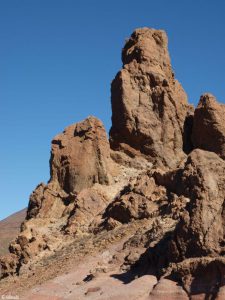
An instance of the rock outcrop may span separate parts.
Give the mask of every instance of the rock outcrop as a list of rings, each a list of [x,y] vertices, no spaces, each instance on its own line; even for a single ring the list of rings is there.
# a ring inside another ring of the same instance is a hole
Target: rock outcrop
[[[72,125],[65,129],[63,133],[55,137],[52,142],[52,148],[50,164],[51,177],[51,181],[57,181],[63,190],[68,193],[72,192],[73,193],[81,191],[82,189],[91,187],[96,183],[105,184],[109,184],[112,179],[110,167],[111,162],[110,155],[110,149],[109,144],[105,130],[101,122],[97,119],[93,117],[90,117],[82,122]]]
[[[128,223],[132,221],[132,220],[149,218],[157,215],[161,208],[167,201],[166,188],[157,186],[154,179],[151,175],[142,173],[132,182],[131,182],[126,186],[124,188],[116,198],[107,208],[105,212],[105,215],[107,219],[111,218],[122,223]]]
[[[215,257],[223,254],[225,249],[223,244],[225,235],[224,219],[225,199],[225,162],[214,153],[204,151],[197,149],[192,152],[188,158],[183,169],[180,169],[172,179],[170,184],[174,184],[175,190],[178,194],[182,194],[190,199],[185,211],[177,226],[175,233],[175,237],[171,244],[173,256],[169,260],[179,261],[186,258],[208,256]]]
[[[209,94],[204,94],[194,112],[192,106],[188,104],[186,94],[178,81],[174,78],[167,46],[167,37],[165,31],[143,28],[135,30],[127,41],[122,52],[123,67],[112,82],[112,125],[109,142],[102,123],[94,117],[90,117],[83,121],[70,126],[53,139],[50,163],[50,181],[46,184],[40,183],[30,197],[26,219],[22,224],[20,234],[10,246],[10,254],[0,258],[2,276],[28,274],[38,263],[55,262],[66,252],[71,260],[69,253],[74,249],[73,256],[85,255],[97,249],[112,249],[104,255],[111,258],[104,261],[104,266],[82,281],[94,280],[96,272],[102,272],[108,276],[133,281],[144,276],[152,276],[152,282],[147,299],[166,299],[184,299],[224,299],[225,289],[225,168],[225,124],[223,120],[225,106],[216,102],[215,98]],[[91,291],[101,291],[99,288],[92,287]],[[119,274],[112,274],[113,268],[117,270]],[[105,299],[100,292],[98,299]]]
[[[196,149],[189,155],[185,164],[182,168],[162,174],[157,171],[154,175],[155,179],[158,184],[166,187],[167,191],[175,193],[180,197],[181,195],[188,199],[186,208],[181,215],[176,227],[166,239],[165,235],[150,251],[150,260],[157,270],[159,277],[165,272],[165,277],[181,282],[189,295],[200,293],[213,296],[224,283],[222,278],[225,271],[224,246],[225,229],[224,224],[225,190],[225,162],[217,154],[210,152]]]
[[[105,130],[101,122],[96,118],[90,117],[79,123],[72,125],[65,129],[63,133],[58,135],[53,139],[50,163],[50,179],[48,184],[41,183],[36,188],[31,195],[27,211],[26,220],[22,223],[21,232],[15,241],[10,246],[10,252],[13,254],[7,258],[3,268],[3,275],[9,273],[17,272],[23,264],[27,264],[30,260],[38,260],[43,251],[48,254],[60,245],[66,232],[73,233],[77,233],[87,231],[89,225],[93,220],[107,205],[108,198],[99,186],[106,186],[114,183],[113,176],[118,175],[117,167],[110,156],[110,149],[109,144]],[[13,271],[10,271],[10,265],[13,265]]]
[[[11,215],[5,219],[1,221],[0,222],[0,241],[1,239],[0,246],[0,255],[3,255],[8,253],[8,248],[9,244],[12,240],[16,238],[20,231],[20,227],[22,222],[25,218],[26,213],[26,209],[24,209],[20,211]]]
[[[135,30],[124,46],[122,53],[123,68],[116,76],[112,83],[111,91],[112,93],[112,127],[110,133],[110,142],[113,149],[119,149],[134,155],[140,152],[149,158],[152,162],[170,167],[176,167],[185,156],[183,153],[189,151],[189,145],[190,141],[186,138],[186,131],[185,120],[193,113],[193,107],[187,103],[187,97],[180,83],[174,78],[167,46],[167,37],[164,31],[143,28]]]
[[[192,138],[194,148],[199,148],[205,150],[214,152],[218,154],[221,158],[225,159],[225,123],[224,119],[225,111],[225,105],[218,103],[213,95],[209,94],[205,94],[201,96],[198,106],[195,110],[194,116]]]

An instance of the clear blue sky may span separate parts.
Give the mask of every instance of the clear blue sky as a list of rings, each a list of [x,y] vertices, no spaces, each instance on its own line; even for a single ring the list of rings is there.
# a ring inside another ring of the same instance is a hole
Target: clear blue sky
[[[169,48],[176,77],[180,80],[189,96],[189,101],[196,104],[201,94],[205,92],[212,92],[221,102],[225,100],[224,82],[225,74],[225,1],[221,0],[170,0],[151,1],[113,0],[115,1],[99,0],[1,0],[0,5],[0,120],[1,141],[0,154],[1,159],[0,176],[0,219],[28,205],[29,195],[38,183],[49,179],[50,140],[68,125],[81,120],[90,115],[94,115],[101,119],[109,131],[111,121],[110,100],[110,83],[121,66],[121,51],[125,38],[129,36],[135,28],[145,26],[166,30],[169,37]]]

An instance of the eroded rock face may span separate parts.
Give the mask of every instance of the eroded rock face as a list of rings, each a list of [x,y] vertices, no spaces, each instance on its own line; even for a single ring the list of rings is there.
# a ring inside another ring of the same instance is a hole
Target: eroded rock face
[[[182,283],[189,295],[202,293],[206,296],[213,296],[224,284],[223,275],[225,271],[224,259],[220,260],[224,254],[224,239],[225,229],[224,225],[225,189],[225,162],[216,154],[211,152],[195,149],[188,157],[183,168],[172,171],[162,174],[156,172],[154,175],[156,182],[166,187],[167,191],[173,192],[188,199],[186,208],[181,215],[176,227],[167,237],[165,236],[149,251],[151,264],[155,266],[161,277],[163,272],[167,269],[166,277]]]
[[[161,177],[156,175],[158,183],[166,186],[168,190],[172,191],[181,196],[181,194],[190,199],[185,211],[178,224],[175,232],[175,236],[171,244],[171,254],[170,261],[180,261],[186,258],[206,256],[217,256],[223,253],[223,247],[225,230],[224,223],[224,210],[225,188],[225,163],[218,155],[214,153],[196,149],[189,156],[184,167],[173,172],[168,173]]]
[[[53,181],[46,185],[43,183],[39,184],[36,188],[32,193],[30,197],[27,213],[27,220],[35,217],[44,218],[58,218],[62,217],[64,211],[66,206],[69,195],[62,190],[57,182]]]
[[[172,265],[168,270],[169,276],[165,276],[174,280],[180,284],[187,293],[190,299],[207,299],[215,299],[220,300],[224,299],[225,271],[225,259],[222,257],[210,258],[212,257],[203,257],[197,258],[187,259],[177,264]]]
[[[10,251],[12,254],[3,266],[4,274],[10,274],[18,271],[23,264],[27,264],[32,260],[38,260],[44,252],[48,255],[61,244],[64,239],[65,232],[70,233],[79,233],[87,231],[90,223],[107,205],[104,193],[101,192],[101,185],[108,185],[113,183],[112,175],[116,174],[116,166],[110,157],[110,148],[104,127],[100,121],[94,117],[90,117],[79,123],[69,126],[65,131],[54,138],[52,142],[52,148],[50,164],[51,177],[48,184],[41,183],[36,188],[31,195],[28,207],[26,219],[21,227],[21,232],[14,242],[10,243]]]
[[[155,184],[154,178],[146,173],[138,176],[134,181],[130,183],[126,186],[124,188],[116,198],[107,208],[105,213],[106,219],[111,218],[122,223],[128,223],[133,220],[140,219],[149,218],[157,214],[158,214],[160,208],[167,200],[166,191],[164,187],[160,187]]]
[[[187,97],[183,89],[178,81],[174,79],[174,74],[170,63],[170,59],[167,47],[167,37],[164,31],[145,28],[135,30],[127,41],[122,52],[123,68],[116,76],[112,84],[111,90],[112,96],[111,100],[112,104],[112,127],[110,133],[110,141],[113,149],[121,149],[125,152],[130,154],[137,155],[137,151],[147,156],[149,160],[165,166],[174,167],[185,157],[184,152],[189,149],[189,140],[186,138],[185,131],[189,129],[185,127],[185,121],[188,116],[192,114],[193,108],[187,102]]]
[[[62,134],[57,135],[52,142],[52,150],[50,163],[51,175],[51,181],[58,181],[61,188],[68,193],[73,192],[78,192],[85,188],[90,188],[94,183],[109,184],[112,179],[110,169],[111,160],[110,157],[110,149],[109,144],[104,127],[100,121],[92,116],[81,122],[67,127]]]
[[[225,105],[218,103],[213,95],[209,94],[205,94],[201,96],[198,106],[195,110],[194,116],[193,127],[192,139],[194,147],[217,153],[221,157],[225,160],[225,123],[224,119],[225,111]]]
[[[188,104],[186,95],[178,81],[174,78],[167,47],[167,37],[164,31],[142,28],[135,31],[126,43],[122,53],[123,67],[112,83],[112,127],[110,133],[110,145],[102,123],[92,116],[79,123],[70,126],[53,139],[50,163],[51,177],[48,184],[40,183],[30,197],[26,221],[22,224],[20,234],[10,246],[10,255],[0,259],[3,276],[29,271],[29,264],[47,257],[53,257],[58,250],[63,251],[61,247],[69,247],[75,240],[76,247],[80,242],[84,248],[84,240],[90,242],[89,250],[96,246],[93,241],[98,241],[98,246],[108,243],[120,242],[119,250],[107,263],[111,266],[115,261],[126,272],[125,277],[129,275],[129,270],[139,277],[148,274],[153,274],[158,281],[149,293],[149,299],[164,299],[169,293],[172,299],[189,299],[196,295],[211,299],[224,295],[225,253],[225,127],[223,119],[225,112],[224,105],[218,103],[211,94],[203,94],[193,116],[193,108]]]
[[[102,193],[97,189],[83,189],[78,195],[75,202],[66,226],[65,231],[68,233],[73,234],[75,233],[88,231],[89,226],[93,221],[95,217],[103,212],[106,207],[107,203],[107,199],[106,199],[104,194]]]

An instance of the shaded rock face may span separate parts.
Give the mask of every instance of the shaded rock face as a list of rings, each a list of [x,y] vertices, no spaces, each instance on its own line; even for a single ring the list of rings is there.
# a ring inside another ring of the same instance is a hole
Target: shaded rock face
[[[198,106],[195,111],[194,116],[192,138],[193,144],[195,148],[199,148],[205,150],[214,152],[224,159],[225,159],[225,123],[224,119],[225,111],[225,105],[218,103],[213,95],[209,94],[205,94],[201,96]]]
[[[51,174],[51,181],[58,181],[61,188],[68,193],[73,192],[78,192],[85,188],[91,187],[94,183],[109,184],[111,179],[109,167],[110,167],[110,151],[109,144],[104,127],[100,121],[92,116],[82,122],[69,126],[63,133],[56,136],[52,142],[52,148],[50,164]]]
[[[181,263],[174,265],[172,271],[168,277],[174,281],[174,279],[182,284],[183,289],[185,290],[190,299],[204,299],[215,299],[220,300],[224,299],[224,290],[225,282],[224,278],[225,274],[225,259],[222,257],[215,258],[203,257],[202,258],[190,259],[185,260]]]
[[[188,157],[183,167],[166,173],[155,172],[153,175],[157,184],[164,186],[167,190],[174,193],[180,197],[181,195],[188,199],[185,210],[181,214],[175,229],[167,236],[164,235],[159,242],[148,250],[150,265],[155,266],[159,276],[165,277],[182,283],[183,286],[189,295],[202,293],[206,296],[212,296],[219,291],[219,287],[224,285],[223,275],[225,271],[225,260],[223,259],[225,238],[224,216],[225,186],[225,162],[216,154],[211,152],[195,149]]]
[[[184,168],[176,181],[176,185],[180,185],[179,189],[183,188],[183,192],[190,200],[185,213],[178,224],[175,234],[175,238],[172,243],[174,247],[173,254],[175,260],[177,260],[191,257],[212,256],[224,255],[225,229],[224,225],[225,191],[225,162],[214,153],[198,150],[194,150],[188,158]]]
[[[117,75],[112,83],[111,91],[112,113],[112,127],[110,133],[110,142],[113,149],[122,149],[126,152],[132,152],[132,148],[147,156],[150,160],[160,165],[174,167],[185,157],[184,152],[189,149],[185,131],[189,129],[184,126],[186,118],[192,114],[193,109],[187,102],[187,97],[183,89],[178,81],[174,79],[174,74],[170,63],[170,59],[167,47],[167,37],[164,31],[143,28],[135,31],[127,41],[122,52],[123,68]]]
[[[156,173],[155,175],[157,183],[166,186],[167,189],[179,195],[183,195],[189,199],[187,206],[176,228],[174,238],[171,242],[171,254],[170,261],[180,261],[186,258],[206,256],[218,256],[224,253],[223,247],[225,234],[224,219],[225,183],[225,162],[217,154],[197,149],[196,149],[188,157],[184,167],[175,171],[161,175]]]

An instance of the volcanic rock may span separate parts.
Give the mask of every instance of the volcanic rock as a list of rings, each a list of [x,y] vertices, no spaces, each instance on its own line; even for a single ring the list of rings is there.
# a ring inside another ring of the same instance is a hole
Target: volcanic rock
[[[46,185],[43,183],[39,184],[30,196],[30,198],[27,213],[27,220],[35,217],[44,218],[61,218],[65,210],[66,202],[68,198],[68,194],[62,190],[57,182],[53,181]]]
[[[167,190],[189,199],[186,206],[174,231],[164,237],[149,251],[150,255],[150,265],[155,265],[159,277],[168,269],[165,276],[178,282],[182,282],[189,295],[202,292],[205,296],[215,294],[224,284],[225,261],[221,258],[224,254],[224,243],[225,230],[224,223],[225,191],[225,162],[216,154],[211,152],[195,149],[188,157],[183,167],[176,170],[165,173],[156,172],[154,176],[157,183],[165,186]]]
[[[179,222],[175,231],[175,236],[171,244],[172,247],[170,261],[180,261],[186,258],[206,256],[217,256],[223,254],[224,232],[225,234],[224,219],[225,183],[225,163],[218,155],[214,153],[196,149],[188,157],[184,167],[166,174],[161,177],[155,174],[157,183],[166,186],[168,190],[172,191],[181,196],[181,194],[190,199],[187,205],[184,213]]]
[[[106,218],[112,218],[122,223],[128,223],[136,219],[140,219],[153,217],[155,215],[159,212],[159,207],[163,205],[167,200],[166,191],[164,187],[158,187],[155,183],[154,178],[145,173],[144,175],[143,173],[134,180],[126,186],[124,188],[116,198],[107,208],[105,214]]]
[[[75,202],[73,210],[72,210],[66,226],[66,232],[71,234],[72,233],[76,233],[79,231],[87,231],[89,226],[93,221],[96,216],[106,209],[107,201],[103,193],[96,189],[84,189],[79,193]]]
[[[0,258],[1,277],[18,274],[20,278],[42,283],[48,278],[52,278],[65,270],[65,264],[76,270],[78,262],[83,277],[75,281],[83,283],[82,297],[89,297],[84,293],[90,288],[101,286],[101,293],[91,292],[99,299],[105,299],[110,289],[110,299],[119,298],[136,299],[124,294],[132,288],[136,289],[140,282],[144,283],[145,292],[140,285],[137,299],[223,299],[225,282],[225,159],[225,126],[223,121],[224,105],[217,103],[213,95],[207,94],[202,96],[193,115],[193,107],[188,104],[186,95],[178,81],[174,79],[167,46],[167,37],[165,31],[144,28],[135,30],[127,41],[122,52],[123,67],[112,82],[112,124],[109,143],[104,127],[98,119],[92,117],[68,127],[53,139],[50,163],[50,181],[46,184],[40,183],[30,197],[26,220],[21,224],[21,231],[9,248],[10,254]],[[98,271],[98,276],[91,279],[90,284],[84,280],[90,273],[90,268]],[[40,280],[29,270],[43,271],[45,275]],[[146,290],[146,281],[143,277],[152,279]],[[113,284],[122,289],[117,291]],[[103,282],[109,282],[106,289]],[[125,282],[127,289],[124,293]]]
[[[189,148],[189,142],[184,131],[188,130],[185,125],[185,120],[193,113],[193,107],[187,103],[187,97],[179,82],[175,80],[170,61],[167,45],[167,37],[164,31],[145,28],[135,30],[127,41],[122,52],[123,69],[116,76],[112,83],[111,89],[112,117],[112,127],[110,133],[110,141],[112,149],[121,150],[131,155],[137,155],[141,153],[149,158],[149,160],[158,164],[172,167],[176,167],[185,156],[184,152]]]
[[[110,149],[109,144],[104,127],[98,119],[93,117],[90,117],[83,121],[84,122],[77,123],[66,128],[63,133],[58,135],[53,139],[52,144],[51,160],[50,161],[51,181],[57,181],[63,190],[68,193],[73,192],[73,193],[81,191],[82,189],[91,187],[96,183],[104,184],[108,185],[112,181],[110,166],[111,168]]]
[[[194,147],[217,153],[221,158],[225,159],[225,123],[224,119],[225,111],[225,105],[218,103],[213,95],[209,94],[205,94],[201,96],[198,106],[195,110],[194,116],[193,125],[192,139]]]
[[[186,292],[190,299],[215,299],[220,300],[224,299],[225,272],[225,259],[222,257],[213,258],[209,257],[202,257],[200,258],[195,258],[187,259],[179,263],[171,265],[167,272],[168,273],[163,278],[167,277],[180,284]]]

